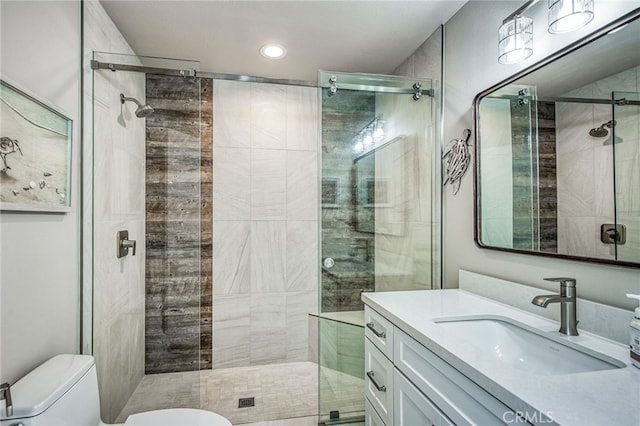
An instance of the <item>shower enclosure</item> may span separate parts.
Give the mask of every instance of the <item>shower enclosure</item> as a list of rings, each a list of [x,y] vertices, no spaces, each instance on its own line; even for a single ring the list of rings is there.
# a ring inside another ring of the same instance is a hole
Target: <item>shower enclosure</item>
[[[320,84],[239,78],[199,71],[198,62],[92,52],[85,125],[92,143],[85,153],[85,193],[91,193],[85,206],[85,273],[83,333],[84,351],[96,357],[104,422],[121,422],[131,413],[170,406],[202,408],[219,413],[237,424],[297,417],[332,422],[357,418],[364,412],[362,291],[431,289],[440,285],[439,238],[440,154],[434,142],[435,105],[431,80],[398,77],[320,72]]]
[[[317,319],[319,342],[319,407],[321,420],[332,422],[344,421],[362,416],[364,409],[364,316],[361,296],[362,292],[433,289],[440,286],[437,255],[438,237],[433,225],[439,220],[437,202],[440,189],[438,176],[440,160],[435,141],[435,112],[434,91],[430,80],[374,75],[319,72],[321,110],[321,260],[319,313]]]

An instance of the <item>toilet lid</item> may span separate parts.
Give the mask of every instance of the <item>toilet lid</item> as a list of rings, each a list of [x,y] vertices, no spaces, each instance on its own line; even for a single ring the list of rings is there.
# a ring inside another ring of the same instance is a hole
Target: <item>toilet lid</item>
[[[126,426],[232,426],[231,422],[221,415],[208,411],[196,409],[165,409],[163,410],[157,410],[134,414],[128,417],[124,424]]]

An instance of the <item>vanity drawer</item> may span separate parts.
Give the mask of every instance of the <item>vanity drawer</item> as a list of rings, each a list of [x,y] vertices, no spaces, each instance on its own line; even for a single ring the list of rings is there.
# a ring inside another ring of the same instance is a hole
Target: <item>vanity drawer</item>
[[[369,338],[382,353],[389,359],[393,361],[393,353],[394,327],[392,323],[372,309],[369,306],[365,305],[365,336]]]
[[[394,372],[394,425],[401,425],[447,426],[454,426],[437,408],[412,384],[396,369]]]
[[[365,426],[387,426],[377,413],[371,404],[368,399],[365,398]]]
[[[385,424],[391,425],[393,417],[393,365],[376,347],[368,338],[365,338],[365,393],[366,397]]]
[[[514,418],[504,414],[514,412],[509,408],[412,338],[400,330],[396,330],[395,341],[395,366],[430,400],[456,425],[487,425],[504,424],[506,419]]]

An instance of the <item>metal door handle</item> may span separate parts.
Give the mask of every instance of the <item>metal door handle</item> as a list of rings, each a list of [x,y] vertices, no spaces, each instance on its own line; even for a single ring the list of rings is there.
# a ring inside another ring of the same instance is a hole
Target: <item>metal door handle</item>
[[[372,371],[370,371],[366,373],[366,374],[370,381],[371,381],[378,391],[385,392],[386,392],[386,386],[384,385],[379,385],[375,379],[374,378],[374,372]]]
[[[377,337],[381,338],[385,338],[386,336],[385,332],[376,330],[373,322],[370,322],[366,324],[367,328],[369,328]]]

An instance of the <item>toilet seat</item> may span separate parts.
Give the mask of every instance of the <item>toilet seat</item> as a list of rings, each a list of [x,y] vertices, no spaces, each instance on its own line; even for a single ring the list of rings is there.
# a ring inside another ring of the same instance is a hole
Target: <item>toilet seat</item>
[[[131,415],[127,419],[124,424],[126,426],[232,426],[231,422],[223,416],[210,411],[195,409],[180,408],[176,409],[168,409],[149,411]]]

